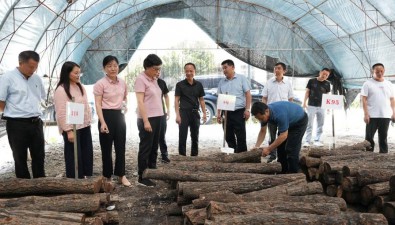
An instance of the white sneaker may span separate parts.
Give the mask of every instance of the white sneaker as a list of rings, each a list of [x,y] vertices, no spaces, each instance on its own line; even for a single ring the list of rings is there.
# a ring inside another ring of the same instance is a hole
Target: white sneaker
[[[322,142],[316,141],[314,142],[314,146],[320,147],[325,146],[321,143]]]
[[[303,145],[303,147],[310,147],[310,146],[309,142],[305,142]]]

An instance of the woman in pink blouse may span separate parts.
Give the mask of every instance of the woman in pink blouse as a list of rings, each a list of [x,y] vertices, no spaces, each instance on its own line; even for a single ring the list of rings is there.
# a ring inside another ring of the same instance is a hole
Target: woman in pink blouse
[[[103,60],[103,68],[106,75],[102,79],[98,80],[94,86],[95,103],[97,113],[99,120],[98,126],[99,132],[99,137],[102,155],[103,171],[102,173],[107,182],[111,182],[111,178],[112,174],[118,176],[119,183],[129,187],[131,185],[125,175],[125,155],[126,133],[126,127],[125,118],[122,110],[126,110],[125,106],[126,104],[128,91],[127,86],[124,80],[118,77],[119,67],[118,59],[114,56],[108,55]],[[113,144],[115,149],[115,166],[113,170],[112,153],[112,148]]]
[[[93,168],[93,150],[90,124],[91,126],[91,110],[88,101],[85,89],[80,82],[80,66],[74,62],[68,61],[62,65],[60,76],[60,79],[55,90],[54,100],[56,115],[56,119],[60,133],[62,134],[64,141],[64,152],[66,171],[66,177],[71,178],[75,178],[74,163],[74,141],[73,124],[66,124],[66,108],[67,102],[72,102],[72,98],[75,98],[74,102],[84,104],[84,123],[82,124],[76,125],[77,130],[76,135],[77,135],[78,161],[78,174],[79,178],[83,178],[87,176],[92,176]]]

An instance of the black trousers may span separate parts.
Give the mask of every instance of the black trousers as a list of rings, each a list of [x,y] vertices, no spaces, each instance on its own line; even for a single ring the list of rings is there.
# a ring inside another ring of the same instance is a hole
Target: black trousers
[[[165,113],[165,115],[161,117],[160,126],[159,143],[159,147],[161,152],[162,158],[168,156],[168,153],[166,139],[165,139],[167,127],[167,116]]]
[[[277,147],[278,162],[280,162],[282,166],[282,173],[297,173],[299,169],[299,155],[301,147],[303,137],[307,127],[308,121],[308,117],[306,113],[304,113],[304,117],[296,124],[288,129],[288,136],[286,140],[282,144]]]
[[[269,123],[268,125],[268,129],[270,137],[270,140],[269,145],[273,143],[275,140],[277,136],[277,126]],[[271,157],[277,157],[277,149],[274,149],[270,154]]]
[[[378,130],[379,151],[379,153],[388,153],[388,146],[387,139],[390,120],[389,118],[370,118],[370,122],[366,125],[365,139],[371,143],[371,151],[374,151],[375,142],[374,141],[374,137],[377,130]]]
[[[156,163],[158,152],[158,143],[159,139],[160,127],[161,117],[150,117],[148,119],[152,128],[152,132],[147,132],[144,128],[144,124],[143,119],[137,119],[137,124],[139,132],[140,141],[139,145],[138,158],[138,175],[141,176],[146,168],[156,168]]]
[[[186,155],[186,144],[188,133],[188,127],[190,128],[191,146],[191,156],[198,156],[198,140],[199,136],[200,120],[200,116],[198,110],[194,110],[190,109],[192,110],[180,110],[181,123],[179,125],[179,144],[178,148],[179,152],[179,155]]]
[[[247,151],[245,122],[244,113],[245,109],[243,108],[244,109],[240,109],[233,111],[227,111],[227,122],[226,137],[225,139],[229,147],[234,149],[235,153],[238,153]]]
[[[89,126],[84,128],[83,128],[76,131],[77,138],[78,170],[78,178],[84,178],[84,176],[92,176],[93,170],[93,149],[91,131],[91,127]],[[64,141],[64,152],[66,172],[66,178],[75,178],[75,174],[74,151],[74,143],[68,141],[67,132],[63,132],[62,134]]]
[[[102,156],[102,164],[103,170],[102,175],[107,178],[110,178],[113,174],[120,177],[125,175],[125,155],[126,133],[126,125],[124,115],[120,110],[115,110],[103,109],[103,116],[109,130],[109,133],[101,133],[100,130],[101,125],[100,120],[98,124],[99,132],[99,139],[101,148]],[[113,143],[115,150],[115,167],[113,171],[112,151],[112,147]]]
[[[45,148],[43,126],[43,122],[38,118],[35,122],[26,120],[25,121],[12,119],[8,118],[6,123],[6,127],[8,138],[9,143],[12,150],[15,164],[15,173],[17,178],[23,178],[30,179],[31,177],[28,169],[27,162],[27,150],[30,149],[30,154],[32,161],[31,163],[33,178],[45,177],[44,161],[45,159]]]

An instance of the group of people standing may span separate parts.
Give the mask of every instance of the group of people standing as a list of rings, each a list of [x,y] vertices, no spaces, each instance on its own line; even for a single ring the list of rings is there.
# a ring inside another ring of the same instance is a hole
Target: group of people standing
[[[283,78],[287,68],[284,63],[277,63],[274,68],[274,77],[268,81],[263,91],[262,102],[251,103],[250,85],[246,77],[235,72],[235,66],[233,60],[226,60],[220,63],[225,77],[219,81],[217,93],[236,96],[235,111],[217,110],[217,122],[222,123],[228,147],[233,148],[236,153],[247,151],[245,122],[253,115],[260,121],[261,127],[254,147],[260,149],[268,129],[270,136],[269,145],[262,148],[262,156],[270,155],[268,162],[278,159],[282,166],[282,173],[298,173],[299,154],[302,144],[302,139],[305,134],[305,146],[311,145],[313,121],[317,118],[317,133],[314,139],[314,145],[323,146],[320,141],[325,113],[321,106],[322,95],[330,92],[330,85],[327,80],[331,71],[325,68],[320,71],[317,78],[312,78],[308,82],[302,107],[292,102],[294,98],[291,84]],[[41,118],[41,100],[45,98],[45,90],[40,78],[35,72],[41,59],[35,51],[24,51],[19,54],[19,66],[1,77],[0,88],[0,112],[4,112],[3,119],[7,120],[6,128],[15,163],[15,172],[17,178],[30,178],[27,163],[27,151],[29,148],[32,161],[33,178],[45,177],[44,162],[45,158],[43,124]],[[158,146],[160,146],[162,162],[169,163],[165,134],[167,121],[170,117],[169,91],[165,82],[159,78],[163,61],[156,54],[150,54],[143,60],[144,71],[137,76],[134,86],[137,100],[137,125],[140,139],[138,154],[138,184],[151,187],[155,186],[154,182],[141,176],[146,168],[157,169]],[[63,136],[66,177],[75,178],[74,141],[77,135],[78,157],[78,178],[85,178],[93,175],[93,150],[91,130],[92,117],[86,91],[80,80],[80,66],[74,62],[68,61],[62,65],[59,81],[54,92],[54,101],[59,132]],[[125,174],[126,123],[124,114],[127,110],[128,89],[124,80],[118,77],[119,63],[117,57],[109,55],[103,59],[103,69],[105,76],[94,84],[95,107],[99,120],[98,124],[99,138],[102,155],[102,174],[105,182],[112,182],[112,175],[118,176],[118,182],[126,187],[131,185]],[[366,127],[365,139],[372,143],[372,152],[374,145],[373,137],[378,129],[380,153],[388,153],[387,135],[390,119],[395,120],[395,108],[394,91],[390,82],[384,79],[384,64],[373,64],[373,77],[364,83],[361,93]],[[196,67],[192,62],[184,65],[185,78],[176,84],[175,93],[175,119],[179,127],[179,136],[178,153],[186,157],[186,143],[189,127],[191,135],[191,156],[198,156],[198,150],[200,119],[199,108],[203,116],[202,121],[206,122],[206,111],[203,97],[205,93],[202,84],[194,79]],[[67,102],[81,103],[84,107],[84,122],[76,126],[77,133],[73,133],[73,126],[66,123]],[[113,145],[115,150],[115,166],[113,166],[112,153]]]

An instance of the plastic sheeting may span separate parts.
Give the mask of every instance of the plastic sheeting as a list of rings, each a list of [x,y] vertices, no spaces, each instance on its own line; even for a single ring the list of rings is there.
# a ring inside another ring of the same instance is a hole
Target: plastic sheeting
[[[17,66],[17,56],[21,50],[33,49],[40,53],[42,60],[39,67],[39,73],[53,77],[57,75],[61,66],[65,60],[72,60],[82,64],[85,80],[89,83],[95,82],[101,75],[101,62],[104,55],[109,54],[117,55],[122,61],[128,61],[157,17],[180,18],[191,19],[206,32],[222,47],[237,57],[255,66],[270,70],[275,62],[282,61],[289,65],[288,73],[297,76],[314,76],[323,67],[333,68],[341,76],[344,86],[351,88],[359,87],[370,76],[370,66],[378,61],[386,65],[386,74],[390,75],[395,74],[394,59],[395,49],[394,42],[395,0],[246,0],[242,1],[224,0],[184,0],[180,1],[160,0],[76,0],[71,5],[64,0],[2,0],[0,11],[0,69],[5,70]]]

